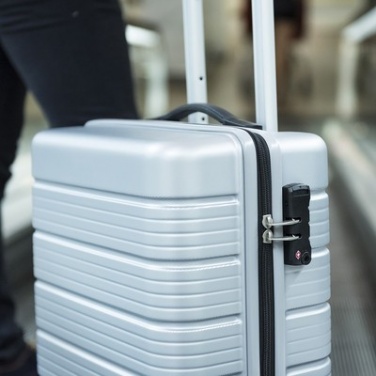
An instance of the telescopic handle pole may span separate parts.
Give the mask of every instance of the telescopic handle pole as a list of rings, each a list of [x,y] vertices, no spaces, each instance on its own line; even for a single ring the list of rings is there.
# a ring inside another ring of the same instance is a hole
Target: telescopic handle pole
[[[273,131],[277,131],[278,127],[276,77],[275,51],[274,16],[274,4],[273,0],[252,0],[253,30],[254,65],[256,108],[256,122],[263,126],[263,130]]]
[[[187,99],[188,103],[207,103],[207,80],[206,73],[205,50],[204,25],[203,8],[202,0],[183,0],[183,10],[184,36],[186,73]],[[190,122],[206,124],[208,121],[208,117],[204,114],[198,113],[188,117]]]

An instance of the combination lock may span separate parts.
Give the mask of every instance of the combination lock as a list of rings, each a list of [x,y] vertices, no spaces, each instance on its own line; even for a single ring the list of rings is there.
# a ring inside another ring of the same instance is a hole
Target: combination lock
[[[284,221],[295,221],[293,224],[283,227],[283,232],[284,238],[295,238],[294,241],[290,241],[284,242],[284,261],[286,265],[308,265],[311,261],[311,247],[309,239],[310,236],[309,217],[310,188],[306,185],[300,184],[290,184],[283,187],[283,213]]]

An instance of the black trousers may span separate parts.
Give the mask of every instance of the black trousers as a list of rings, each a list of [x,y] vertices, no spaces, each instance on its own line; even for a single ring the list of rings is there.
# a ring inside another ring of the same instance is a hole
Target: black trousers
[[[3,196],[5,185],[10,176],[9,169],[15,157],[17,142],[22,128],[25,93],[28,89],[34,94],[52,127],[81,125],[90,119],[101,118],[136,118],[137,114],[135,106],[132,79],[121,11],[117,0],[0,0],[0,200]],[[2,262],[2,251],[0,246],[0,363],[17,355],[23,348],[22,332],[14,322],[14,309],[5,280]]]

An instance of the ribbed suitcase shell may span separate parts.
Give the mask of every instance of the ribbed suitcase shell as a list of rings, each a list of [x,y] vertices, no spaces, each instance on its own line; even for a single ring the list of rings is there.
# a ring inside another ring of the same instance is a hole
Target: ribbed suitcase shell
[[[36,279],[36,312],[38,331],[38,358],[40,375],[148,375],[152,376],[173,375],[242,375],[255,376],[260,374],[259,361],[257,219],[257,176],[254,144],[245,130],[228,127],[193,125],[169,122],[104,120],[91,122],[87,126],[45,131],[36,136],[33,143],[34,205],[34,262]],[[259,132],[265,137],[271,153],[273,184],[273,217],[277,221],[282,219],[282,185],[299,182],[309,185],[311,190],[310,219],[312,262],[307,266],[292,267],[283,265],[283,244],[274,244],[275,271],[276,375],[330,376],[330,287],[329,236],[326,147],[319,137],[310,134]]]

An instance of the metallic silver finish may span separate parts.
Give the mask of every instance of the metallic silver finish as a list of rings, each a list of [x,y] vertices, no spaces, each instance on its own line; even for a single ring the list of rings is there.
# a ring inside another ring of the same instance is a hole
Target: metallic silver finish
[[[268,214],[263,216],[263,220],[262,222],[263,226],[267,229],[269,229],[272,227],[289,226],[294,225],[300,223],[300,220],[298,219],[293,219],[281,222],[275,222],[270,214]]]
[[[300,238],[298,237],[300,236],[290,235],[292,236],[280,237],[274,237],[274,234],[272,230],[268,229],[263,233],[263,242],[266,244],[270,244],[274,241],[287,242],[294,241]]]

